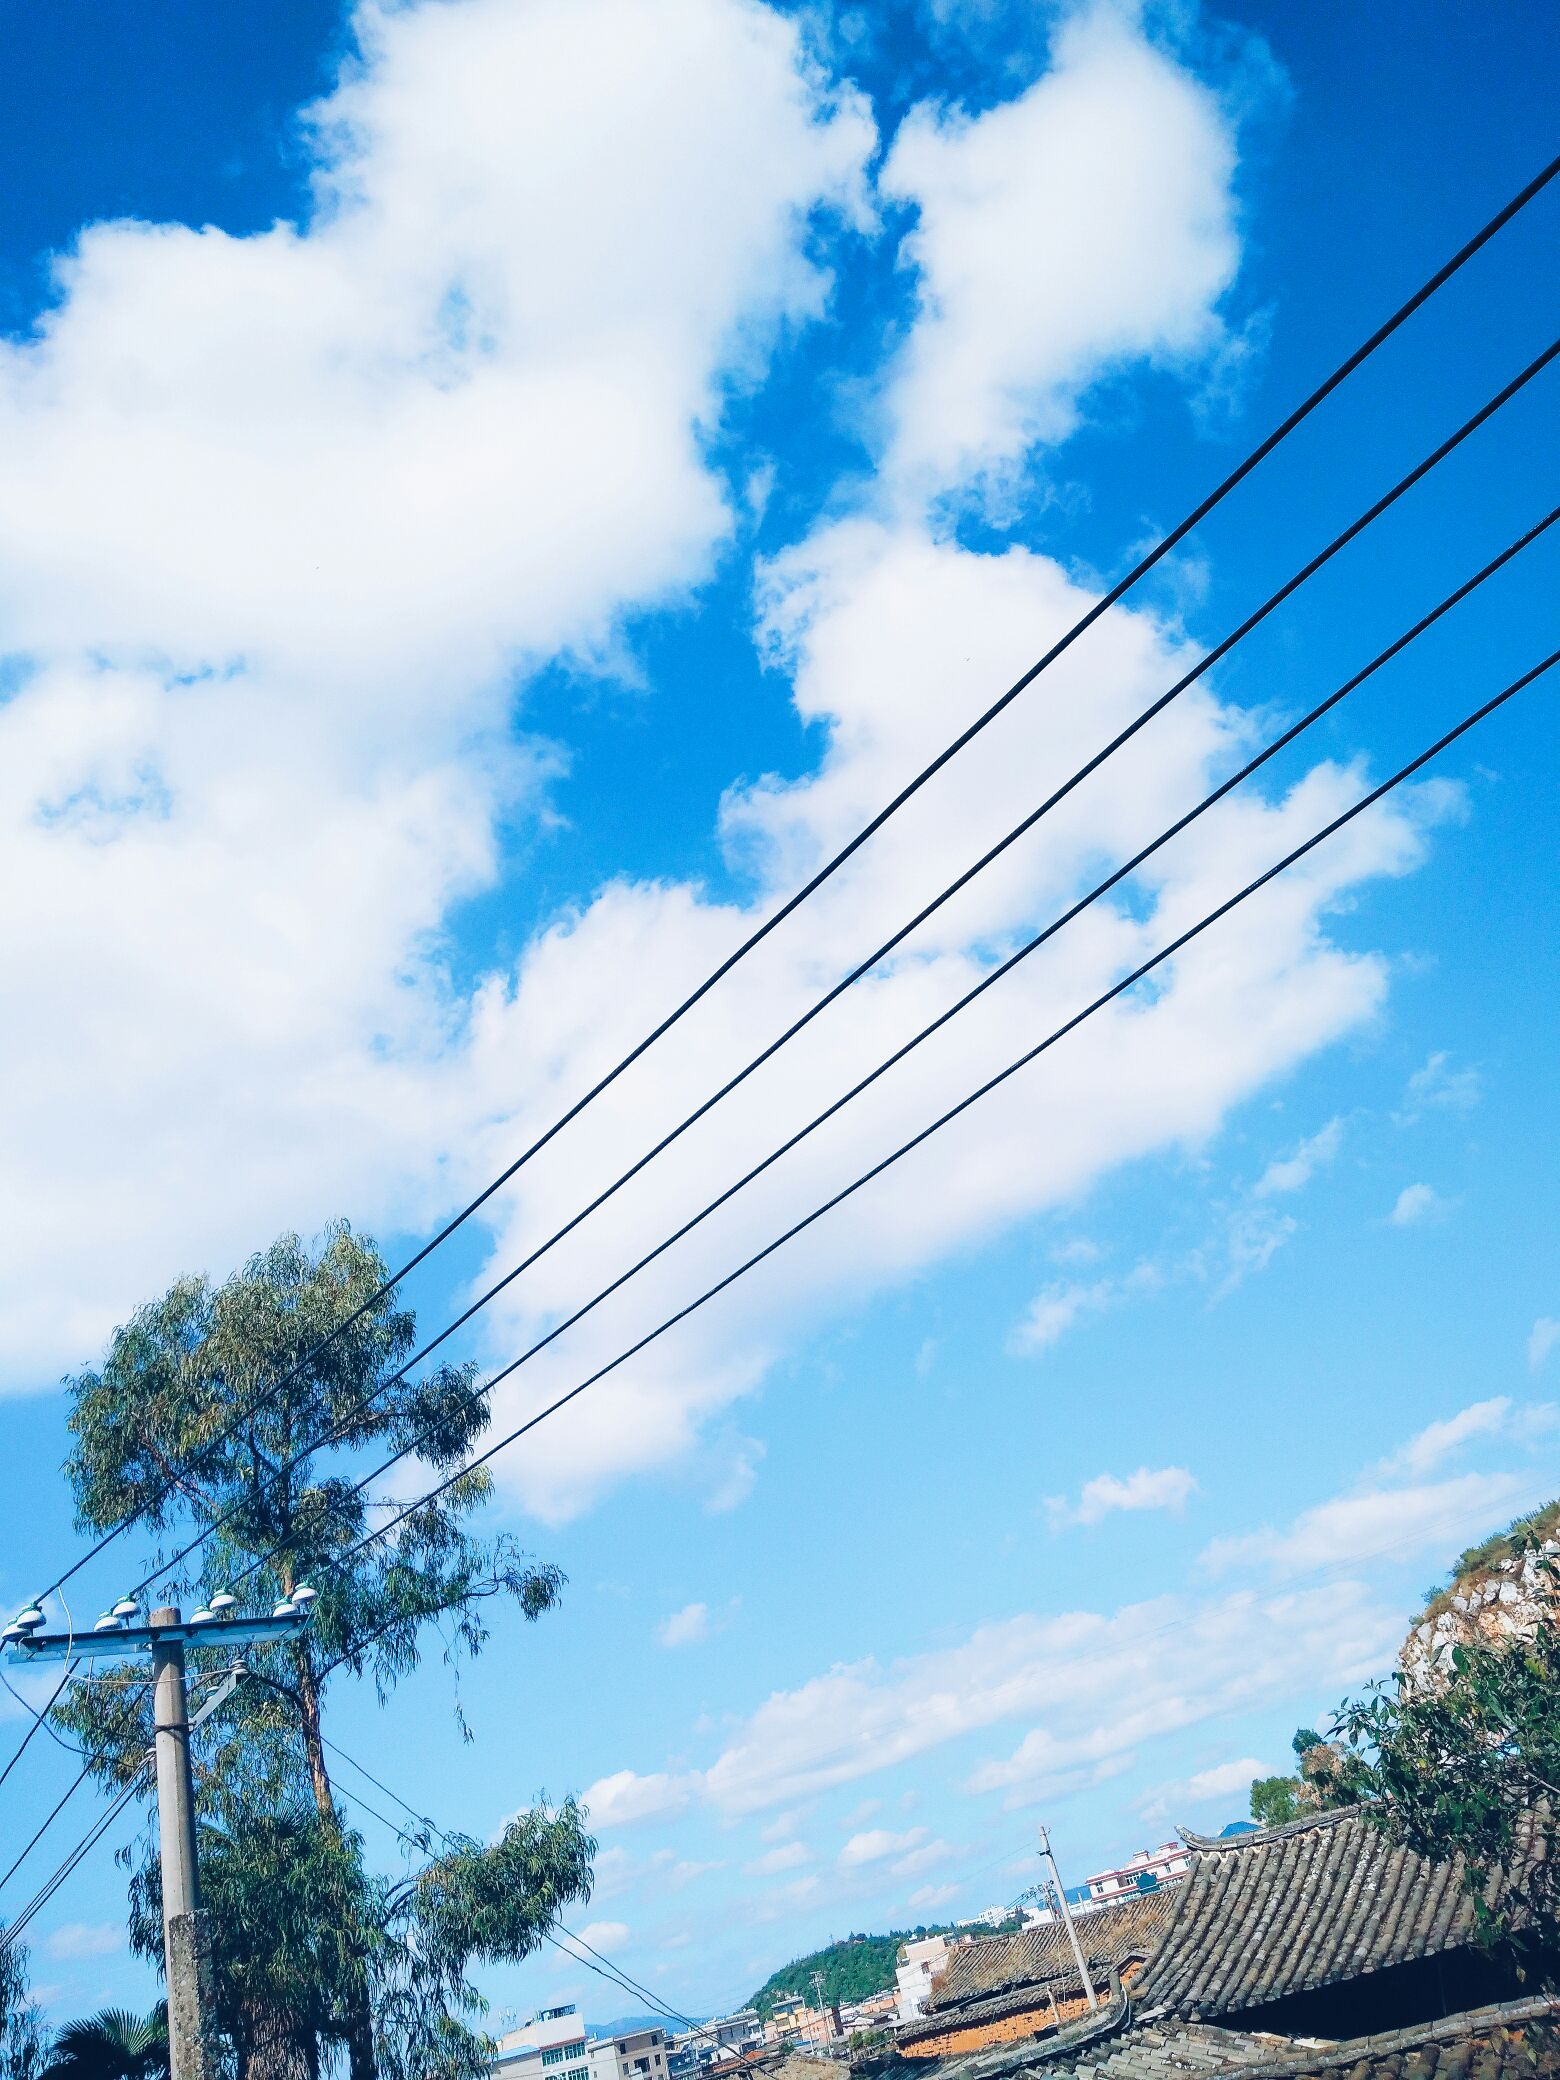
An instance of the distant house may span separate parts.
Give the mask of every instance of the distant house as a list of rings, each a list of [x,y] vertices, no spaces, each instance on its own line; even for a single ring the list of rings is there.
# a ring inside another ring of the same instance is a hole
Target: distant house
[[[901,2024],[909,2023],[922,2014],[930,1998],[934,1979],[946,1969],[951,1948],[945,1935],[937,1935],[905,1942],[900,1948],[896,1973],[896,2016]]]
[[[590,2038],[573,2004],[544,2009],[497,2039],[496,2054],[490,2070],[494,2080],[668,2080],[666,2032],[659,2027],[631,2032],[616,2037]]]
[[[1083,1889],[1085,1897],[1091,1904],[1113,1903],[1134,1892],[1152,1890],[1185,1875],[1190,1866],[1190,1853],[1184,1841],[1176,1840],[1136,1854],[1125,1863],[1089,1877]]]
[[[935,1978],[920,2015],[899,2030],[896,2043],[903,2057],[916,2060],[944,2058],[1001,2044],[1024,2042],[1061,2026],[1087,2010],[1087,1997],[1080,1983],[1065,1925],[1055,1918],[1011,1934],[953,1949]],[[1113,1975],[1127,1983],[1143,1966],[1165,1922],[1173,1892],[1167,1889],[1138,1893],[1089,1913],[1076,1926],[1096,1988],[1108,1988]]]
[[[1181,1881],[1092,1912],[1077,1925],[1099,2004],[1092,2009],[1059,1923],[975,1945],[955,1955],[932,1989],[925,2013],[897,2034],[898,2059],[884,2080],[1198,2080],[1492,2080],[1543,2080],[1560,2073],[1560,1996],[1532,1992],[1509,1945],[1480,1948],[1477,1903],[1458,1864],[1436,1864],[1394,1846],[1355,1809],[1316,1815],[1279,1828],[1209,1839],[1188,1835],[1189,1869]]]

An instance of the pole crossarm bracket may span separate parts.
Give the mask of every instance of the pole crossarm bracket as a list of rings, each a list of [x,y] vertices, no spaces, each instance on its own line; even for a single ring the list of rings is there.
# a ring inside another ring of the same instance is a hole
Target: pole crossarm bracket
[[[295,1616],[239,1618],[157,1628],[141,1625],[97,1633],[31,1634],[11,1644],[12,1666],[80,1659],[117,1658],[151,1653],[154,1641],[176,1641],[187,1648],[251,1646],[296,1636],[307,1622],[307,1612],[300,1611]]]

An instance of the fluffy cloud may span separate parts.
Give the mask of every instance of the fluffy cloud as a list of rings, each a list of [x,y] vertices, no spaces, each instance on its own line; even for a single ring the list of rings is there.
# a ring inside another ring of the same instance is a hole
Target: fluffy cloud
[[[1032,1302],[1010,1339],[1010,1346],[1018,1355],[1033,1355],[1047,1348],[1062,1337],[1082,1315],[1098,1311],[1110,1303],[1116,1292],[1114,1281],[1105,1280],[1086,1285],[1050,1285]]]
[[[615,1921],[604,1920],[590,1923],[579,1933],[579,1940],[598,1949],[615,1949],[628,1942],[630,1931],[628,1925]]]
[[[1234,1103],[1374,1012],[1385,988],[1385,965],[1328,941],[1326,910],[1364,876],[1412,868],[1440,798],[1425,793],[1360,822],[1179,959],[1154,995],[1099,1015],[1084,1046],[1063,1045],[751,1277],[547,1424],[499,1474],[527,1509],[551,1518],[582,1506],[607,1480],[685,1450],[705,1422],[762,1379],[772,1356],[812,1319],[1034,1210],[1067,1202],[1112,1166],[1211,1135]],[[760,887],[752,908],[720,907],[683,888],[617,886],[529,950],[514,987],[490,990],[479,1012],[475,1055],[526,1066],[530,1102],[503,1138],[520,1144],[863,820],[1029,656],[1076,619],[1090,598],[1050,560],[1021,549],[985,556],[908,529],[853,520],[817,537],[770,568],[764,604],[773,657],[792,671],[799,714],[827,732],[819,770],[797,783],[762,782],[727,799],[724,830]],[[525,1172],[504,1199],[497,1263],[513,1263],[811,1003],[825,983],[891,930],[1173,677],[1183,653],[1146,614],[1117,614],[1093,630],[1087,655],[1063,661],[1037,700],[1017,703],[808,907],[806,929],[778,934],[691,1017],[683,1046],[648,1058]],[[1192,694],[1114,764],[1110,787],[1072,801],[916,934],[912,943],[534,1269],[489,1319],[495,1355],[524,1344],[704,1204],[713,1179],[732,1179],[984,975],[1013,936],[1051,915],[1111,857],[1132,849],[1206,787],[1246,725],[1207,694]],[[1155,862],[1130,909],[1101,904],[980,1002],[502,1390],[498,1413],[506,1428],[574,1384],[1012,1058],[1015,1034],[1041,1035],[1351,799],[1362,776],[1322,764],[1279,799],[1234,797]]]
[[[1445,1203],[1430,1184],[1416,1181],[1402,1189],[1387,1219],[1391,1225],[1402,1227],[1422,1224],[1445,1210]]]
[[[854,1834],[846,1841],[839,1854],[839,1863],[848,1867],[865,1865],[881,1861],[891,1856],[905,1854],[917,1848],[926,1841],[928,1831],[922,1827],[897,1834],[886,1829],[868,1830]]]
[[[1095,1524],[1110,1513],[1167,1510],[1180,1513],[1199,1485],[1187,1469],[1174,1466],[1156,1469],[1141,1467],[1125,1478],[1104,1472],[1085,1482],[1074,1505],[1059,1497],[1047,1498],[1047,1510],[1055,1526]]]
[[[1297,1574],[1331,1564],[1345,1565],[1389,1554],[1402,1555],[1439,1546],[1458,1528],[1495,1522],[1549,1493],[1543,1478],[1511,1471],[1463,1476],[1399,1488],[1370,1487],[1328,1501],[1302,1513],[1287,1529],[1214,1539],[1203,1552],[1204,1563],[1215,1573],[1261,1566],[1281,1575]]]
[[[1526,1351],[1527,1361],[1530,1369],[1536,1371],[1542,1366],[1551,1352],[1560,1342],[1560,1321],[1550,1317],[1539,1317],[1534,1323],[1527,1340]]]
[[[61,1925],[49,1934],[42,1945],[45,1953],[52,1961],[91,1959],[117,1954],[125,1948],[126,1940],[122,1929],[112,1925],[74,1922]]]
[[[812,1852],[800,1841],[791,1841],[767,1851],[744,1866],[745,1873],[752,1876],[770,1876],[801,1867],[812,1860]]]
[[[704,1602],[693,1602],[665,1618],[657,1628],[657,1638],[662,1646],[669,1648],[698,1643],[707,1637],[709,1628],[709,1608]]]
[[[1382,1472],[1389,1476],[1421,1478],[1458,1450],[1471,1438],[1502,1434],[1508,1427],[1511,1414],[1510,1397],[1500,1396],[1469,1405],[1451,1417],[1430,1423],[1383,1463]]]
[[[704,573],[732,518],[706,450],[727,384],[758,371],[776,327],[819,312],[827,283],[806,253],[816,211],[856,212],[871,123],[853,98],[829,99],[803,60],[796,25],[752,0],[473,0],[391,8],[366,0],[355,21],[361,56],[307,121],[315,195],[309,218],[250,237],[135,221],[91,226],[58,265],[56,297],[34,333],[0,346],[0,645],[16,687],[0,707],[0,947],[15,1002],[0,1048],[5,1085],[28,1096],[7,1122],[4,1366],[10,1377],[77,1361],[135,1299],[193,1260],[222,1265],[284,1224],[308,1226],[349,1203],[367,1220],[421,1221],[464,1186],[438,1163],[490,1101],[458,1059],[463,1016],[435,936],[455,903],[495,878],[501,822],[535,815],[545,761],[506,732],[513,677],[559,651],[601,655],[623,610],[675,596]]]
[[[1133,27],[1125,10],[1099,3],[1070,14],[1057,32],[1051,68],[1024,95],[977,117],[926,105],[912,112],[895,137],[880,183],[883,194],[917,213],[902,252],[917,271],[921,314],[887,387],[888,476],[912,491],[935,492],[1020,460],[1033,441],[1060,439],[1076,421],[1080,388],[1100,367],[1133,358],[1180,360],[1207,352],[1222,336],[1212,308],[1234,274],[1238,254],[1230,192],[1235,153],[1229,126],[1212,95]]]
[[[1410,1124],[1432,1107],[1466,1112],[1478,1104],[1482,1095],[1482,1077],[1475,1067],[1453,1068],[1449,1051],[1432,1052],[1423,1066],[1412,1074],[1406,1086],[1403,1103],[1397,1117],[1400,1124]]]
[[[1016,1716],[1034,1721],[1015,1750],[976,1765],[968,1780],[972,1792],[1000,1792],[1011,1805],[1125,1769],[1138,1745],[1233,1707],[1288,1691],[1349,1684],[1377,1665],[1399,1637],[1400,1620],[1374,1603],[1358,1583],[1261,1595],[1247,1588],[1205,1602],[1168,1596],[1108,1614],[1077,1611],[1050,1617],[1026,1614],[980,1626],[955,1646],[908,1657],[886,1669],[871,1660],[845,1665],[767,1700],[737,1731],[703,1777],[704,1794],[719,1810],[736,1815],[861,1778]],[[893,1853],[889,1830],[869,1832],[857,1860]]]
[[[284,1223],[307,1227],[347,1204],[370,1225],[426,1220],[509,1160],[1093,600],[1057,561],[1023,549],[982,555],[934,534],[911,503],[823,526],[761,574],[759,641],[822,749],[815,771],[733,790],[719,828],[750,895],[722,903],[691,884],[611,882],[464,995],[439,942],[454,905],[503,870],[505,823],[537,813],[554,756],[512,734],[513,679],[549,656],[609,658],[624,612],[678,597],[707,570],[732,521],[708,443],[729,384],[757,375],[776,328],[819,312],[827,286],[810,249],[820,220],[859,222],[872,125],[854,97],[821,86],[788,19],[750,0],[465,0],[361,13],[362,58],[312,118],[317,200],[309,220],[250,238],[131,223],[85,233],[36,336],[0,348],[0,644],[29,663],[0,715],[0,942],[22,1018],[0,1040],[7,1085],[30,1096],[7,1130],[10,1376],[76,1359],[129,1303],[193,1260],[221,1264]],[[1424,789],[1373,812],[1093,1024],[743,1284],[496,1463],[509,1499],[554,1522],[630,1473],[683,1453],[812,1321],[1149,1155],[1205,1141],[1240,1102],[1377,1011],[1386,963],[1332,943],[1326,918],[1369,877],[1412,869],[1441,796]],[[1230,139],[1209,94],[1122,16],[1096,9],[1060,31],[1053,71],[1014,103],[970,122],[921,111],[896,141],[888,187],[918,214],[906,251],[921,305],[885,391],[890,475],[925,488],[1010,462],[1025,442],[1065,431],[1088,384],[1130,356],[1186,356],[1217,339],[1216,301],[1233,265]],[[1175,677],[1187,658],[1179,633],[1144,611],[1111,614],[841,875],[490,1208],[494,1264],[526,1254]],[[928,925],[898,955],[483,1317],[488,1353],[509,1358],[984,974],[1005,948],[1204,791],[1248,735],[1248,718],[1201,687]],[[1103,904],[495,1397],[501,1428],[531,1415],[947,1105],[1340,808],[1363,776],[1326,763],[1279,795],[1233,798],[1156,860],[1120,908]],[[621,1772],[592,1788],[601,1825],[670,1809],[687,1782]],[[714,1503],[740,1500],[762,1447],[742,1440]],[[1023,224],[1025,266],[995,272],[1007,225]]]
[[[1160,1786],[1145,1796],[1139,1808],[1147,1819],[1163,1819],[1188,1809],[1238,1798],[1244,1804],[1252,1781],[1275,1773],[1262,1761],[1248,1756],[1208,1767],[1176,1782]]]
[[[1341,1145],[1343,1134],[1343,1120],[1335,1117],[1314,1135],[1302,1141],[1290,1155],[1271,1162],[1253,1189],[1257,1197],[1288,1193],[1301,1189],[1308,1183],[1316,1170],[1334,1159]]]
[[[642,1775],[626,1768],[595,1781],[581,1796],[594,1828],[603,1829],[632,1824],[678,1811],[688,1803],[692,1791],[688,1778],[664,1773]]]

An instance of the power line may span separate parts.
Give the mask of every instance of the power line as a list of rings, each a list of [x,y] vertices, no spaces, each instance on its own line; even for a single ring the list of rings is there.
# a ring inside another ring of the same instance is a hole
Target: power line
[[[1165,945],[1053,1031],[724,1276],[594,1372],[362,1538],[326,1566],[341,1566],[562,1408],[704,1306],[993,1092],[1057,1043],[1179,953],[1212,926],[1402,784],[1560,661],[1557,649],[1506,686],[1313,835]],[[524,1361],[522,1357],[488,1381],[488,1391]],[[283,1547],[255,1560],[238,1579],[244,1579]]]
[[[1169,827],[1034,936],[860,1080],[574,1312],[565,1317],[510,1364],[473,1391],[480,1399],[577,1323],[803,1141],[1029,957],[1081,913],[1133,873],[1207,811],[1277,755],[1551,527],[1560,515],[1557,507],[1435,606],[1356,674],[1282,733]],[[419,1446],[428,1433],[425,1429],[330,1502],[337,1511]],[[219,1515],[173,1557],[170,1566],[187,1557],[235,1512],[231,1509]],[[233,1580],[237,1587],[285,1547],[285,1540],[244,1568]]]
[[[604,1204],[1038,822],[1560,355],[1558,338],[1282,585],[1157,699],[775,1039],[642,1155],[612,1183],[487,1289],[395,1372],[362,1395],[324,1434],[299,1449],[277,1469],[276,1480],[342,1436],[355,1419]],[[695,1226],[1107,891],[1525,548],[1554,522],[1552,513],[1458,589],[1264,755],[1246,767],[806,1128],[696,1216]],[[683,1228],[557,1326],[525,1355],[525,1363],[689,1231]],[[247,1504],[221,1511],[135,1587],[144,1589],[187,1558]]]
[[[0,1878],[0,1891],[8,1883],[48,1830],[65,1806],[98,1765],[109,1757],[112,1751],[106,1746],[93,1752],[73,1747],[72,1751],[82,1757],[82,1766],[54,1807]],[[148,1686],[143,1684],[136,1687],[129,1699],[119,1729],[120,1736],[128,1731],[135,1715],[135,1709],[146,1694]]]
[[[670,2007],[586,1939],[553,1916],[551,1926],[539,1929],[541,1937],[578,1963],[646,2003],[666,2019],[683,2025],[692,2032],[707,2033],[693,2019]],[[327,1746],[446,1845],[457,1839],[386,1784],[335,1742],[326,1742]],[[426,1850],[426,1842],[410,1834],[358,1793],[338,1784],[340,1793],[366,1811],[409,1847]],[[576,1943],[599,1961],[596,1965],[567,1946]]]
[[[140,1777],[149,1766],[149,1757],[141,1762],[109,1806],[0,1936],[0,1950],[8,1950],[14,1946],[31,1922],[100,1839],[123,1806],[136,1791]]]
[[[1323,381],[1201,501],[1090,608],[1049,650],[942,750],[789,898],[768,916],[704,980],[485,1187],[254,1402],[240,1412],[194,1455],[188,1465],[196,1466],[358,1320],[404,1280],[677,1023],[869,841],[893,816],[1097,621],[1135,587],[1336,390],[1560,173],[1558,155],[1501,208]],[[42,1593],[53,1594],[173,1490],[177,1469],[147,1503],[104,1533]]]

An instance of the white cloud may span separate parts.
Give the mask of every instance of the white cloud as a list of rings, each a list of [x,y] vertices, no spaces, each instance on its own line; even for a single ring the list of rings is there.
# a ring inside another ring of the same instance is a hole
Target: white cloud
[[[1277,1773],[1265,1763],[1253,1757],[1248,1756],[1208,1767],[1184,1779],[1157,1787],[1140,1802],[1139,1810],[1149,1819],[1173,1818],[1181,1810],[1240,1799],[1243,1817],[1251,1783],[1256,1779]]]
[[[701,1642],[707,1637],[709,1628],[709,1608],[704,1602],[691,1602],[663,1620],[657,1628],[656,1637],[663,1647],[672,1648]]]
[[[915,1849],[927,1840],[928,1830],[922,1826],[900,1833],[884,1829],[867,1830],[851,1835],[839,1853],[839,1862],[846,1867],[860,1866],[881,1861],[891,1856],[904,1854]]]
[[[612,1950],[620,1947],[628,1941],[630,1934],[628,1925],[612,1920],[590,1922],[579,1934],[582,1941],[600,1950]]]
[[[1450,1054],[1443,1050],[1431,1054],[1424,1065],[1409,1078],[1397,1119],[1400,1124],[1412,1124],[1426,1109],[1435,1108],[1466,1111],[1477,1105],[1482,1097],[1482,1079],[1478,1070],[1471,1066],[1458,1069],[1452,1068]]]
[[[947,1861],[954,1853],[953,1845],[939,1837],[924,1842],[896,1859],[890,1866],[891,1874],[897,1878],[907,1878],[919,1875]]]
[[[1155,1469],[1141,1467],[1125,1478],[1105,1472],[1085,1482],[1074,1505],[1062,1497],[1047,1498],[1046,1509],[1057,1529],[1070,1525],[1093,1525],[1110,1513],[1167,1510],[1180,1513],[1199,1485],[1187,1469],[1173,1466]]]
[[[1315,1171],[1335,1158],[1342,1143],[1344,1121],[1336,1116],[1312,1136],[1301,1142],[1289,1156],[1271,1162],[1253,1189],[1256,1197],[1293,1192],[1308,1184]]]
[[[818,210],[856,215],[872,127],[859,101],[823,92],[791,20],[750,0],[364,3],[354,20],[362,54],[309,120],[315,199],[309,219],[248,236],[128,220],[89,227],[58,264],[57,293],[35,327],[0,346],[0,653],[26,666],[0,709],[0,953],[16,1003],[0,1041],[4,1085],[28,1093],[7,1134],[5,1287],[1,1363],[12,1382],[77,1364],[142,1296],[194,1264],[222,1268],[286,1224],[308,1229],[349,1204],[369,1223],[419,1224],[465,1193],[467,1174],[441,1156],[512,1105],[525,1063],[475,1065],[438,935],[453,905],[496,879],[502,823],[534,821],[553,754],[508,736],[511,682],[556,653],[605,658],[624,610],[678,597],[706,574],[734,519],[708,447],[730,382],[758,372],[777,329],[820,312],[828,284],[807,254]]]
[[[926,104],[910,113],[897,132],[879,183],[884,195],[917,211],[901,251],[918,272],[920,315],[887,386],[888,478],[924,496],[1020,462],[1031,443],[1061,439],[1076,422],[1080,389],[1101,368],[1132,359],[1180,360],[1209,353],[1223,336],[1213,308],[1234,275],[1238,253],[1231,198],[1234,151],[1229,125],[1208,91],[1135,29],[1124,9],[1094,4],[1062,19],[1050,69],[1022,96],[975,117]]]
[[[25,1017],[0,1035],[6,1086],[27,1091],[3,1198],[17,1213],[1,1317],[13,1378],[75,1362],[132,1303],[193,1261],[220,1265],[286,1222],[307,1229],[348,1203],[367,1225],[420,1224],[510,1160],[1095,597],[1048,556],[972,552],[913,518],[852,517],[821,529],[761,573],[761,645],[823,749],[813,772],[736,788],[719,826],[748,898],[720,903],[695,884],[610,882],[465,996],[440,951],[453,906],[501,872],[505,821],[537,814],[555,755],[509,736],[511,680],[553,655],[609,659],[627,611],[684,596],[733,524],[708,440],[730,383],[758,371],[774,331],[823,307],[814,233],[853,215],[873,133],[860,104],[819,87],[792,21],[748,0],[583,0],[568,9],[462,0],[364,14],[365,59],[318,117],[319,213],[254,238],[123,223],[87,235],[37,336],[0,348],[0,642],[38,667],[0,711],[0,952]],[[508,1501],[556,1523],[626,1476],[689,1451],[815,1319],[1085,1189],[1117,1166],[1208,1140],[1237,1105],[1377,1012],[1387,963],[1332,943],[1327,916],[1367,878],[1412,870],[1444,798],[1427,789],[1372,812],[1021,1078],[494,1465]],[[1016,441],[1065,427],[1086,384],[1127,357],[1200,351],[1233,256],[1226,129],[1206,92],[1122,20],[1095,13],[1063,30],[1055,71],[1002,121],[917,115],[895,146],[894,192],[917,203],[923,309],[887,390],[896,465],[924,480],[1011,458]],[[494,1265],[509,1268],[686,1112],[1178,673],[1185,646],[1149,612],[1114,612],[810,903],[805,933],[779,934],[488,1208]],[[485,1353],[509,1358],[988,970],[997,947],[1035,926],[1226,771],[1247,718],[1197,689],[898,955],[484,1315]],[[1103,904],[495,1396],[496,1434],[582,1378],[1011,1056],[1014,1031],[1043,1032],[1353,798],[1362,774],[1322,763],[1281,796],[1233,798],[1159,857],[1119,909]],[[1022,306],[992,301],[985,213],[1035,219]],[[690,1796],[684,1777],[620,1773],[593,1787],[608,1826]],[[714,1488],[716,1508],[746,1493],[762,1446],[744,1439]],[[966,295],[949,252],[973,208],[983,219]],[[946,445],[935,420],[949,382],[966,403]],[[1074,192],[1100,199],[1088,222],[1053,205]],[[79,1016],[82,974],[114,1019]]]
[[[1444,1203],[1431,1185],[1419,1181],[1403,1188],[1388,1217],[1390,1224],[1402,1227],[1419,1224],[1444,1211]]]
[[[1511,1427],[1512,1405],[1509,1397],[1502,1396],[1471,1404],[1451,1417],[1432,1422],[1382,1463],[1381,1471],[1384,1476],[1419,1479],[1438,1466],[1471,1438],[1507,1434]]]
[[[1527,1340],[1526,1353],[1529,1369],[1536,1371],[1542,1367],[1550,1353],[1560,1342],[1560,1320],[1550,1317],[1539,1317],[1534,1323]]]
[[[1462,1476],[1400,1488],[1369,1488],[1335,1498],[1302,1512],[1286,1530],[1217,1538],[1204,1549],[1203,1561],[1214,1573],[1263,1566],[1282,1576],[1364,1557],[1407,1554],[1443,1546],[1457,1529],[1481,1522],[1491,1526],[1511,1516],[1526,1500],[1537,1499],[1542,1482],[1530,1474],[1500,1472]]]
[[[593,1782],[582,1795],[593,1828],[600,1829],[628,1825],[677,1811],[688,1803],[692,1787],[687,1777],[665,1773],[640,1774],[626,1768]]]
[[[1229,1221],[1222,1239],[1225,1259],[1224,1274],[1216,1289],[1216,1297],[1225,1297],[1249,1277],[1265,1270],[1277,1252],[1297,1231],[1297,1223],[1292,1216],[1275,1214],[1261,1206],[1239,1207]]]
[[[703,1861],[688,1859],[679,1859],[673,1863],[665,1875],[665,1884],[674,1889],[681,1889],[704,1875],[725,1868],[724,1862],[716,1860]]]
[[[1109,1304],[1115,1293],[1114,1281],[1099,1281],[1089,1285],[1051,1285],[1033,1300],[1010,1340],[1010,1348],[1018,1355],[1035,1355],[1055,1342],[1084,1314],[1099,1311]]]
[[[93,1959],[119,1953],[127,1947],[123,1929],[115,1925],[72,1922],[55,1929],[45,1940],[42,1947],[46,1955],[53,1961]]]
[[[967,1735],[1017,1717],[1034,1722],[1011,1757],[979,1764],[968,1779],[972,1791],[1002,1791],[1017,1805],[1049,1788],[1099,1780],[1126,1767],[1137,1746],[1245,1702],[1355,1682],[1380,1665],[1400,1635],[1400,1618],[1372,1602],[1358,1582],[1262,1595],[1247,1587],[1207,1601],[1168,1596],[1106,1614],[1079,1610],[1050,1616],[1027,1613],[979,1626],[963,1641],[882,1667],[871,1659],[841,1665],[794,1689],[773,1695],[737,1729],[703,1778],[705,1796],[722,1812],[743,1814],[866,1777]],[[894,1853],[888,1829],[867,1833],[863,1855]]]
[[[927,1885],[910,1893],[907,1904],[911,1909],[918,1912],[932,1912],[945,1906],[957,1897],[959,1887],[955,1884]]]
[[[744,1866],[745,1873],[752,1876],[772,1876],[800,1867],[812,1861],[812,1853],[806,1845],[798,1841],[791,1841],[769,1850]]]
[[[683,1452],[810,1322],[1029,1214],[1070,1201],[1117,1164],[1207,1138],[1239,1099],[1375,1012],[1385,987],[1385,965],[1329,943],[1324,913],[1361,876],[1409,869],[1422,855],[1425,796],[1358,823],[1185,954],[1155,994],[1097,1017],[1086,1046],[1064,1044],[704,1311],[603,1381],[494,1469],[524,1509],[554,1521],[586,1505],[610,1481]],[[680,889],[617,886],[527,952],[516,984],[485,999],[475,1057],[533,1069],[525,1114],[511,1121],[503,1146],[522,1144],[662,1006],[714,965],[767,902],[811,871],[1033,648],[1073,622],[1087,599],[1052,562],[1022,549],[991,557],[869,523],[843,523],[770,570],[766,612],[804,719],[829,726],[819,770],[798,783],[762,782],[727,799],[724,828],[761,890],[741,912]],[[973,846],[1032,807],[1038,775],[1067,773],[1173,675],[1175,653],[1146,618],[1116,614],[1093,630],[1087,664],[1061,667],[1043,702],[1016,705],[943,776],[935,802],[918,796],[851,869],[814,898],[803,938],[778,935],[698,1009],[685,1045],[651,1056],[533,1163],[501,1206],[496,1266],[513,1263],[805,1007],[820,988],[966,863]],[[735,1177],[987,971],[993,945],[1053,913],[1104,854],[1128,849],[1206,786],[1243,725],[1206,696],[1163,717],[1149,757],[1123,756],[1109,789],[1055,818],[917,935],[916,950],[853,992],[850,1017],[824,1018],[539,1265],[486,1318],[494,1356],[511,1353],[705,1203],[713,1178]],[[496,1413],[506,1428],[592,1371],[1012,1057],[1014,1031],[1042,1033],[1351,798],[1361,776],[1322,765],[1279,801],[1233,797],[1162,859],[1129,911],[1100,905],[880,1083],[501,1390]]]

